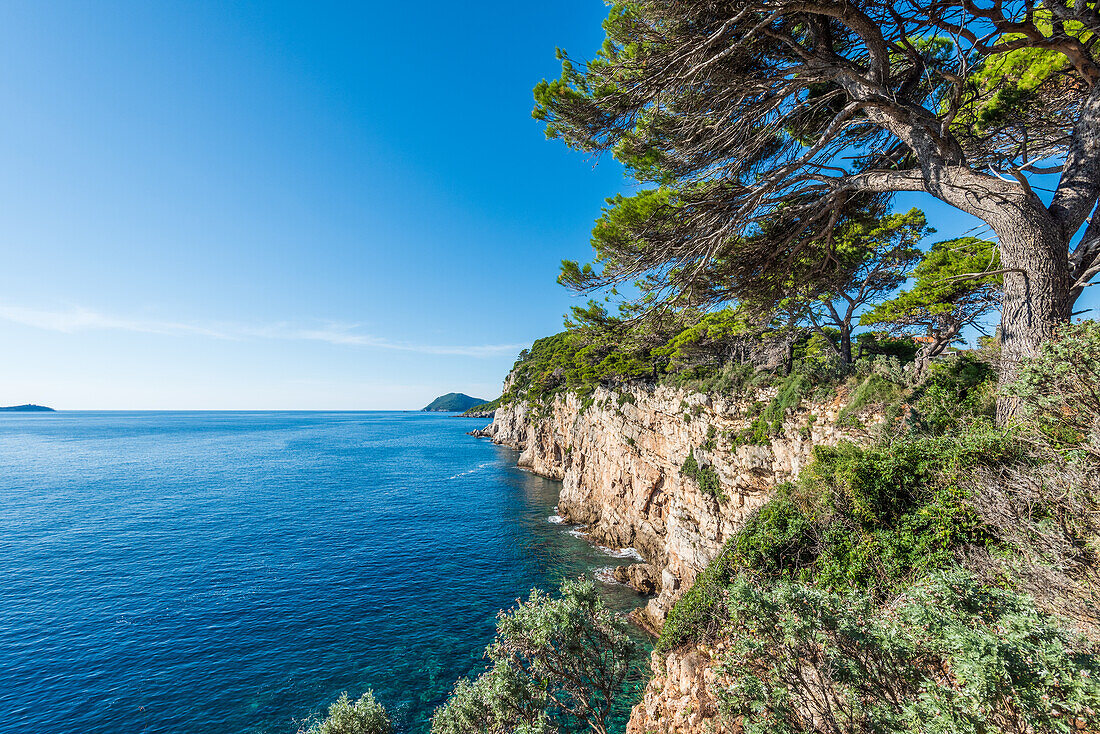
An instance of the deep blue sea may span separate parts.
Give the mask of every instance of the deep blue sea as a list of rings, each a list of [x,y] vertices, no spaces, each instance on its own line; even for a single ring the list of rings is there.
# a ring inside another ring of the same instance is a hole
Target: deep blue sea
[[[0,414],[0,731],[7,733],[296,732],[301,721],[346,691],[354,696],[372,687],[402,731],[419,732],[458,677],[481,669],[483,648],[492,638],[495,614],[535,587],[554,588],[562,579],[621,562],[551,522],[560,485],[515,468],[516,453],[464,434],[486,421],[423,413],[178,413],[63,412],[52,414]],[[624,586],[604,586],[608,601],[620,610],[641,602]]]

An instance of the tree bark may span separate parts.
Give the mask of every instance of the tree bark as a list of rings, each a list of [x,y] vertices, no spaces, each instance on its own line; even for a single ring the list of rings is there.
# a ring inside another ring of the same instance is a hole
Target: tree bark
[[[1015,379],[1023,361],[1038,354],[1042,342],[1051,336],[1056,327],[1069,319],[1072,305],[1069,295],[1071,284],[1066,240],[1055,223],[1044,211],[1033,218],[1006,223],[996,229],[1001,249],[1002,266],[1006,269],[1002,301],[1000,382],[1002,395],[997,404],[997,421],[1002,424],[1011,420],[1018,413],[1018,401],[1002,392]]]

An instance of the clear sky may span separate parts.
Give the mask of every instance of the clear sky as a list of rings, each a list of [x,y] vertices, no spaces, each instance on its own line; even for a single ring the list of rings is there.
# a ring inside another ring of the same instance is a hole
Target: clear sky
[[[604,199],[624,187],[620,169],[548,142],[530,114],[533,84],[558,72],[555,45],[588,54],[599,46],[605,6],[598,0],[523,2],[201,2],[23,1],[0,6],[0,338],[0,404],[36,402],[64,409],[416,409],[449,390],[493,399],[519,348],[561,328],[561,317],[576,300],[554,282],[561,258],[588,259],[590,226]],[[945,207],[927,207],[942,236],[962,232],[973,223]]]

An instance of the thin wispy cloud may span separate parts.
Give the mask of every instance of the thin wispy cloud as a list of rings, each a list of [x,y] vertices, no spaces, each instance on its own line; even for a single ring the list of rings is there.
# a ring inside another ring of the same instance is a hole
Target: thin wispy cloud
[[[357,333],[352,326],[297,330],[281,338],[288,338],[319,341],[339,345],[364,346],[390,350],[416,352],[425,354],[478,357],[488,357],[512,354],[522,349],[526,345],[516,344],[458,346],[410,344],[390,341],[383,338]]]
[[[527,345],[519,344],[460,345],[437,345],[396,342],[362,332],[357,324],[329,323],[319,327],[304,327],[286,323],[260,325],[220,324],[213,326],[161,320],[121,318],[80,307],[57,310],[35,309],[17,306],[0,305],[0,320],[49,331],[68,333],[101,330],[176,336],[200,336],[224,340],[265,339],[312,341],[338,345],[446,356],[462,356],[483,358],[513,354]]]
[[[167,321],[129,319],[114,317],[80,307],[74,307],[55,311],[0,305],[0,319],[30,327],[65,333],[72,333],[91,330],[109,330],[168,335],[197,335],[223,339],[233,337],[216,330],[190,324]]]

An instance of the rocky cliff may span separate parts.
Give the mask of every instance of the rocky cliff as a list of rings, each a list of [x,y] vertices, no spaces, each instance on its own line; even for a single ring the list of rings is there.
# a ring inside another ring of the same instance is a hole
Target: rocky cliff
[[[638,386],[614,392],[602,388],[586,399],[573,394],[558,395],[551,404],[539,407],[517,402],[499,408],[490,427],[475,433],[522,452],[518,463],[534,472],[564,482],[557,512],[569,522],[584,525],[592,540],[609,547],[635,547],[650,568],[619,576],[648,579],[657,591],[638,621],[658,631],[669,609],[754,509],[765,503],[775,485],[795,477],[808,462],[814,445],[864,438],[866,427],[882,417],[864,416],[859,428],[839,428],[834,424],[845,403],[839,396],[820,401],[804,400],[787,414],[766,444],[739,445],[745,432],[777,390],[767,387],[741,399],[691,393],[667,387]],[[680,471],[690,453],[701,467],[710,467],[718,481],[705,485]]]
[[[642,701],[634,707],[626,729],[626,734],[724,734],[736,731],[720,715],[719,705],[713,695],[716,681],[721,683],[722,672],[713,664],[714,651],[703,645],[693,649],[663,653],[653,652],[651,663],[652,676],[646,688]]]

